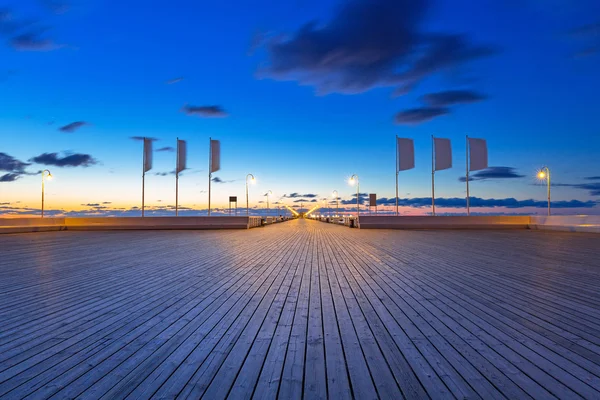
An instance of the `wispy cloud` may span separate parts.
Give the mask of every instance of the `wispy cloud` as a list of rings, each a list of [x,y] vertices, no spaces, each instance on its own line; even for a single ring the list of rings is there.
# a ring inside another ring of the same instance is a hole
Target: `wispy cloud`
[[[269,54],[266,64],[259,72],[259,76],[280,80],[294,80],[304,85],[314,86],[319,94],[338,93],[360,93],[379,87],[391,87],[404,92],[415,87],[417,83],[433,74],[454,70],[470,61],[493,54],[496,50],[488,46],[473,45],[467,36],[446,32],[432,34],[425,29],[427,12],[433,2],[428,0],[410,1],[388,0],[355,0],[343,2],[327,23],[308,22],[292,34],[279,34],[260,39]]]
[[[51,39],[44,36],[43,30],[38,30],[34,31],[31,31],[17,35],[10,40],[10,43],[13,48],[19,51],[50,51],[62,48],[65,45],[58,44]]]
[[[170,146],[165,146],[167,147],[163,147],[156,150],[156,152],[174,152],[176,151],[175,148],[174,148]]]
[[[184,80],[184,78],[182,77],[178,77],[176,78],[170,79],[165,82],[168,85],[170,85],[178,83]]]
[[[50,165],[60,167],[87,167],[95,164],[98,162],[91,155],[87,154],[82,154],[78,153],[61,156],[57,153],[44,153],[40,155],[32,158],[29,161],[39,164],[46,165]]]
[[[509,179],[522,178],[526,176],[524,175],[518,174],[513,167],[489,167],[487,169],[475,172],[469,176],[469,181],[483,180],[502,179]],[[466,177],[460,177],[458,181],[466,182]]]
[[[224,180],[219,177],[213,177],[212,180],[213,183],[222,184],[231,183],[236,181],[234,180]]]
[[[158,141],[159,139],[151,137],[133,136],[131,136],[130,139],[136,141],[143,141],[144,139],[148,139],[152,141]]]
[[[422,97],[422,101],[433,107],[444,107],[459,104],[479,102],[485,100],[486,96],[476,92],[467,90],[450,90],[427,94]]]
[[[81,128],[87,125],[89,125],[87,122],[83,121],[76,121],[59,128],[60,131],[68,133],[72,133]]]
[[[0,153],[0,171],[12,172],[21,174],[25,172],[25,168],[31,164],[19,160],[5,153]]]
[[[0,182],[13,182],[20,178],[21,176],[21,174],[15,173],[6,173],[8,174],[1,175],[0,178]]]
[[[592,196],[600,196],[600,182],[593,182],[589,183],[577,183],[573,184],[559,183],[555,183],[551,184],[554,186],[563,187],[571,187],[577,189],[584,190],[588,191],[589,195]]]
[[[284,193],[283,198],[314,198],[318,196],[318,194],[309,193],[305,194],[294,192],[295,193],[285,194]]]
[[[184,105],[181,110],[184,113],[191,116],[197,116],[209,118],[222,118],[228,116],[227,112],[220,106],[216,105],[198,106],[188,105]]]
[[[423,107],[421,108],[416,108],[403,111],[397,114],[395,120],[397,124],[414,125],[429,121],[437,117],[449,114],[450,113],[450,109],[442,107]]]
[[[531,199],[523,200],[518,200],[514,198],[494,199],[496,198],[485,199],[477,197],[470,197],[470,206],[474,208],[498,208],[500,207],[512,209],[531,207],[536,208],[546,208],[548,205],[546,200],[535,200]],[[551,207],[564,209],[573,208],[594,208],[599,204],[595,201],[591,201],[569,200],[571,201],[555,201],[551,203]],[[407,198],[399,199],[399,205],[405,207],[425,208],[430,207],[432,202],[431,197],[425,197],[423,198]],[[436,206],[447,208],[462,208],[466,207],[466,198],[435,198]],[[376,202],[381,205],[395,205],[396,198],[381,198]]]

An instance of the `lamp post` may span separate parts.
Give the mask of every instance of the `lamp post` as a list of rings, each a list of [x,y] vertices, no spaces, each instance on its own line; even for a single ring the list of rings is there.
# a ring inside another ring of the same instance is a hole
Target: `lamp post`
[[[46,179],[51,180],[52,176],[51,172],[47,169],[46,169],[41,172],[42,177],[42,184],[41,205],[41,218],[44,218],[44,205],[45,185],[45,181]]]
[[[246,194],[247,212],[247,216],[249,216],[249,204],[248,185],[248,178],[251,177],[251,182],[254,183],[255,183],[255,176],[254,178],[253,174],[247,174],[246,179]]]
[[[552,215],[551,214],[551,185],[550,172],[549,167],[545,166],[539,171],[538,175],[538,179],[542,180],[546,180],[547,184],[547,189],[548,209],[548,216]]]
[[[339,195],[337,190],[335,190],[331,193],[335,195],[336,203],[336,217],[339,217]]]
[[[359,179],[358,175],[354,174],[353,174],[350,179],[349,182],[352,186],[356,181],[357,191],[357,221],[359,218],[360,211],[359,194],[360,193],[359,186]]]
[[[270,213],[269,198],[270,195],[272,195],[272,191],[270,189],[265,195],[267,198],[267,217]]]

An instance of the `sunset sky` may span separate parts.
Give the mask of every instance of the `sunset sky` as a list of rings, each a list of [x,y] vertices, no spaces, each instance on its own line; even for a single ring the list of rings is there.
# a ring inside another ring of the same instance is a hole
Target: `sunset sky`
[[[454,168],[436,173],[438,213],[465,213],[465,135],[488,139],[490,169],[476,173],[471,188],[473,213],[545,213],[546,188],[534,176],[544,164],[551,169],[555,214],[600,214],[600,3],[596,0],[467,0],[445,1],[391,0],[191,1],[152,2],[133,0],[0,0],[0,215],[35,214],[40,207],[40,171],[48,168],[55,178],[46,185],[46,207],[53,215],[138,215],[141,204],[142,144],[136,137],[154,137],[154,168],[146,174],[146,204],[153,215],[169,215],[175,199],[175,151],[177,137],[188,142],[188,169],[180,177],[180,204],[190,216],[207,212],[209,137],[222,141],[221,170],[214,174],[212,205],[226,209],[229,195],[238,195],[240,207],[245,207],[245,175],[252,172],[258,180],[250,189],[250,205],[262,210],[265,191],[274,192],[270,202],[309,206],[337,190],[350,211],[356,189],[346,183],[351,174],[359,174],[361,193],[377,193],[383,208],[394,203],[395,135],[415,139],[417,168],[399,173],[402,213],[425,214],[431,211],[431,135],[452,139]]]

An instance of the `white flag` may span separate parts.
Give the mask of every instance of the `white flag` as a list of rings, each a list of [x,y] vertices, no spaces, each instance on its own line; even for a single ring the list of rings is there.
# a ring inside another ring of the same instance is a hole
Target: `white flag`
[[[153,154],[152,145],[152,139],[146,138],[144,138],[144,172],[146,172],[152,169]]]
[[[176,172],[179,173],[186,169],[187,168],[186,164],[187,160],[187,146],[186,141],[182,140],[177,140],[177,161]]]
[[[436,171],[448,169],[452,167],[452,162],[451,143],[449,139],[434,138],[435,150],[435,169]]]
[[[220,170],[220,142],[217,140],[211,140],[210,143],[211,161],[210,172],[212,173],[217,171]]]
[[[469,171],[475,171],[482,170],[488,168],[488,157],[487,144],[485,139],[468,138],[469,144],[470,162],[470,166]]]
[[[397,171],[409,170],[415,168],[414,147],[414,142],[412,139],[402,138],[397,138],[397,144],[398,160]]]

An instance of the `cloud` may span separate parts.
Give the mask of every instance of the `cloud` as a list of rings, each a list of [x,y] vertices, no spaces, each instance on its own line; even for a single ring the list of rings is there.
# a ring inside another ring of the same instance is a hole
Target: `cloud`
[[[487,169],[475,172],[474,174],[470,174],[469,179],[471,181],[481,180],[496,179],[505,179],[522,178],[526,175],[521,175],[517,173],[513,167],[489,167]],[[460,177],[458,181],[466,182],[466,177]]]
[[[284,194],[283,198],[314,198],[318,196],[318,194],[314,194],[310,193],[306,194],[300,194],[296,192],[288,194]]]
[[[175,170],[168,172],[157,172],[153,175],[158,176],[164,176],[175,175]]]
[[[430,107],[443,107],[457,104],[472,103],[482,101],[486,99],[486,96],[472,91],[464,90],[449,90],[440,92],[427,94],[422,97],[423,102],[427,103]]]
[[[76,121],[62,127],[58,129],[63,132],[72,133],[84,126],[89,125],[87,122],[83,121]]]
[[[396,116],[395,120],[397,124],[412,125],[418,124],[429,121],[439,116],[442,116],[450,113],[450,110],[448,108],[440,107],[421,107],[423,108],[418,108],[406,110],[398,113]]]
[[[191,116],[196,115],[201,117],[214,118],[218,118],[227,117],[228,115],[222,107],[217,105],[200,106],[184,105],[181,110],[184,113]]]
[[[156,152],[175,152],[175,148],[168,146],[164,147],[163,147],[156,150]]]
[[[21,174],[25,173],[25,168],[31,164],[21,161],[5,153],[0,153],[0,171],[4,171],[9,172]]]
[[[78,154],[80,153],[66,155],[63,157],[59,156],[58,153],[44,153],[29,160],[37,164],[50,165],[60,167],[87,167],[95,164],[98,162],[91,155],[85,154]]]
[[[235,180],[224,180],[219,177],[213,177],[212,180],[213,183],[222,184],[228,183],[235,182]]]
[[[38,30],[39,31],[32,31],[20,34],[12,38],[10,41],[11,46],[15,49],[19,51],[50,51],[59,49],[65,46],[56,43],[51,39],[46,38],[42,36],[42,32]]]
[[[11,182],[15,181],[21,177],[21,174],[15,173],[8,173],[1,176],[0,177],[0,182]]]
[[[592,177],[587,177],[583,179],[590,180],[600,180],[600,176],[590,176]]]
[[[473,46],[466,36],[448,33],[432,34],[424,30],[426,13],[434,2],[430,0],[349,0],[343,2],[331,19],[326,23],[309,22],[290,35],[275,35],[262,41],[268,55],[265,65],[259,69],[259,77],[266,77],[278,80],[292,80],[304,85],[314,86],[319,94],[340,93],[352,94],[364,92],[377,87],[393,87],[398,92],[406,92],[427,76],[444,71],[452,70],[466,62],[493,54],[494,50],[486,46]]]
[[[470,197],[470,206],[473,208],[491,208],[502,207],[512,209],[529,207],[540,208],[546,208],[548,204],[546,200],[535,200],[531,199],[523,200],[518,200],[513,198],[497,199],[493,198],[489,199],[485,199],[477,197]],[[569,201],[555,201],[551,203],[551,207],[564,209],[575,208],[592,208],[596,207],[598,203],[594,201],[587,201],[571,200]],[[466,208],[466,198],[435,198],[436,207],[453,208]],[[405,207],[413,207],[417,208],[430,207],[432,202],[431,197],[426,197],[422,198],[410,198],[399,199],[399,205]],[[395,205],[395,198],[383,198],[378,200],[377,203],[383,205]]]
[[[159,139],[151,137],[132,136],[131,136],[130,139],[136,141],[144,141],[144,139],[148,139],[152,141],[158,141]]]
[[[590,183],[573,184],[557,183],[553,183],[552,186],[561,187],[570,187],[583,190],[587,190],[591,196],[600,196],[600,182],[594,182]],[[585,178],[591,180],[596,180],[594,179]],[[595,176],[590,178],[596,178]]]
[[[182,77],[178,77],[166,81],[165,83],[168,85],[171,85],[182,81],[185,79]]]

